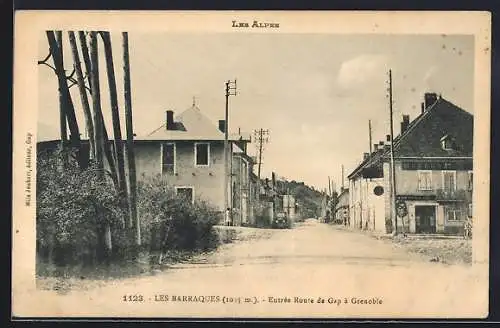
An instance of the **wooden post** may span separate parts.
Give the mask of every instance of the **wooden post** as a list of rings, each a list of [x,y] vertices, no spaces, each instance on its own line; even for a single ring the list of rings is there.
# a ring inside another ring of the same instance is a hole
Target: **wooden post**
[[[392,72],[393,71],[389,70],[389,99],[390,121],[390,163],[391,171],[390,169],[391,177],[391,211],[392,215],[393,227],[392,235],[397,235],[397,223],[396,200],[396,184],[395,169],[394,148],[393,125],[393,110],[392,79]]]
[[[369,153],[371,157],[372,154],[372,131],[371,120],[368,121],[369,129]]]
[[[126,154],[128,166],[129,198],[129,217],[130,222],[135,228],[135,242],[137,246],[141,246],[141,236],[140,221],[137,212],[137,195],[136,174],[135,157],[133,141],[133,122],[131,96],[130,60],[129,59],[128,32],[122,32],[123,46],[123,60],[124,82],[125,114],[127,140],[126,145]]]

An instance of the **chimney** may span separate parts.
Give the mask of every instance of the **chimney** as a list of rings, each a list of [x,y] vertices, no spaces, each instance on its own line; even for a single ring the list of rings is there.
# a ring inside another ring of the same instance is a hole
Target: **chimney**
[[[383,146],[384,146],[384,142],[382,141],[380,141],[378,145],[380,146],[378,147]]]
[[[436,102],[438,98],[436,93],[425,93],[424,96],[424,102],[425,110],[427,110],[430,106]]]
[[[364,154],[363,152],[363,161],[367,160],[369,157],[369,153],[365,152]]]
[[[421,104],[421,113],[424,113],[425,109],[425,105],[423,101]]]
[[[373,145],[374,147],[374,152],[377,152],[378,150],[378,148],[379,144],[375,144]]]
[[[166,129],[169,130],[173,130],[174,128],[174,120],[173,115],[174,117],[174,112],[171,110],[167,110],[166,113]]]
[[[218,123],[218,127],[221,132],[225,133],[226,123],[225,125],[225,120],[219,120]]]
[[[401,123],[401,133],[403,133],[408,128],[410,121],[409,115],[403,115],[403,121]]]

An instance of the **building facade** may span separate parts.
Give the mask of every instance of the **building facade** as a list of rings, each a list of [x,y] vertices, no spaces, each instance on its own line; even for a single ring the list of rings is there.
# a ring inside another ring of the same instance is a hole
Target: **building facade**
[[[334,219],[335,217],[335,223],[340,224],[342,224],[346,226],[350,226],[349,208],[350,198],[349,192],[349,188],[344,188],[342,187],[338,196],[337,201],[335,208]]]
[[[162,125],[147,136],[139,136],[134,139],[134,146],[136,166],[136,172],[138,180],[160,177],[179,194],[183,195],[189,202],[205,201],[216,207],[223,213],[225,206],[225,175],[224,136],[225,122],[221,120],[218,127],[214,124],[194,105],[175,117],[173,110],[166,111],[165,121]],[[251,141],[249,136],[239,133],[229,135],[227,200],[229,206],[236,215],[235,224],[239,225],[243,222],[248,222],[250,214],[248,210],[250,200],[246,190],[252,167],[251,159],[246,153],[246,144]],[[43,149],[57,147],[59,141],[49,141],[37,144],[39,149]],[[82,147],[88,151],[88,140],[83,142],[87,147]]]
[[[391,188],[390,135],[384,147],[377,145],[376,151],[368,155],[365,159],[350,175],[350,194],[351,224],[355,226],[364,221],[370,230],[370,223],[375,224],[373,230],[391,232],[393,228],[393,208],[398,208],[397,227],[399,232],[403,231],[411,233],[446,233],[453,234],[462,232],[464,219],[472,216],[473,169],[473,115],[434,93],[427,93],[424,98],[421,114],[411,122],[406,114],[401,123],[401,133],[394,139],[395,185],[396,203],[392,201]]]

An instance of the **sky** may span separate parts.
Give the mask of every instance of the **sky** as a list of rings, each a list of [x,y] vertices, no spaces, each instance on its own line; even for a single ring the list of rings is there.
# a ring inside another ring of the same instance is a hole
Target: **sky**
[[[320,190],[327,189],[329,175],[338,190],[342,183],[342,164],[347,186],[347,176],[362,160],[363,152],[369,152],[368,120],[372,126],[372,144],[384,140],[389,128],[388,71],[392,70],[395,133],[398,134],[402,114],[409,114],[412,121],[420,112],[420,106],[425,92],[436,92],[463,109],[473,113],[474,36],[446,35],[265,34],[226,34],[222,33],[202,34],[135,33],[129,32],[129,39],[134,132],[140,137],[156,129],[164,122],[166,110],[173,110],[177,115],[192,105],[194,96],[197,106],[215,123],[224,117],[226,80],[237,80],[237,95],[229,98],[229,127],[232,132],[241,131],[250,132],[261,128],[269,130],[269,141],[263,149],[262,177],[269,177],[273,171],[279,176],[291,180],[302,181]],[[58,138],[58,96],[56,76],[50,67],[38,66],[39,98],[38,123],[39,139]],[[113,53],[123,133],[124,135],[122,52],[121,34],[112,34]],[[107,126],[111,126],[111,118],[102,42],[100,42],[101,96],[103,110]],[[81,131],[85,127],[77,86],[71,89]],[[71,73],[73,63],[66,33],[64,35],[64,57],[66,72]],[[37,61],[42,59],[49,53],[46,36],[41,34]],[[256,144],[251,144],[248,149],[251,155],[256,154]]]

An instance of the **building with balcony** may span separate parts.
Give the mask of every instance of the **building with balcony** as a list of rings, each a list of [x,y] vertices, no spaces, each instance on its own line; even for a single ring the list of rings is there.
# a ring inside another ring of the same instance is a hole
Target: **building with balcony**
[[[393,227],[392,208],[397,205],[405,209],[399,213],[405,214],[397,219],[397,228],[399,232],[403,231],[411,233],[459,233],[466,218],[472,216],[473,167],[473,115],[434,93],[426,93],[420,115],[410,122],[409,116],[403,115],[400,134],[394,138],[395,178],[396,205],[392,203],[391,186],[390,135],[386,137],[386,142],[377,144],[372,154],[366,154],[361,164],[349,175],[350,187],[350,201],[351,225],[355,227],[391,232]]]

